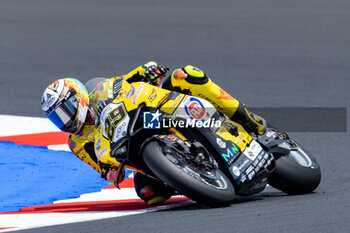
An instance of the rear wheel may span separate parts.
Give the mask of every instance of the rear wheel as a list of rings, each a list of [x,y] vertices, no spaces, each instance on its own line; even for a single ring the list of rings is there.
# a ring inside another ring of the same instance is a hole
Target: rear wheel
[[[270,178],[269,184],[274,187],[286,193],[291,194],[304,194],[309,193],[315,190],[318,186],[320,182],[321,178],[321,173],[320,168],[316,160],[310,153],[306,152],[304,148],[298,143],[293,139],[284,133],[280,133],[280,137],[281,137],[293,147],[289,154],[285,155],[275,155],[276,161],[276,167],[273,173]]]
[[[173,148],[161,145],[156,141],[152,141],[146,145],[143,154],[144,161],[147,165],[156,176],[177,191],[195,201],[210,206],[219,206],[228,205],[232,202],[235,195],[234,188],[230,181],[218,168],[214,166],[200,167],[190,162],[183,153]]]

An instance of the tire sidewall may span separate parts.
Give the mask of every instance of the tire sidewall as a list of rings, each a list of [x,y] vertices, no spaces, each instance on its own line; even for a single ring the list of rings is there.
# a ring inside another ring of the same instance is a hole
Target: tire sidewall
[[[163,153],[161,146],[157,141],[150,141],[145,147],[143,153],[144,160],[147,165],[157,177],[174,189],[178,191],[182,194],[198,202],[209,205],[225,205],[229,204],[233,201],[235,194],[234,188],[229,179],[220,171],[225,180],[227,184],[227,189],[223,190],[219,190],[209,186],[202,182],[194,178],[177,167],[177,166],[167,159]]]

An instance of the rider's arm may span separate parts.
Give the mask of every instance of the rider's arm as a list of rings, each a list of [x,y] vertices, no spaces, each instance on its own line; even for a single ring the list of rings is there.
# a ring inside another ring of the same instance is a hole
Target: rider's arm
[[[143,65],[138,67],[130,72],[126,75],[125,76],[124,80],[125,80],[130,83],[135,82],[142,81],[142,80],[144,77],[145,72],[147,68],[148,67],[153,65],[157,66],[157,63],[153,61],[151,61]]]
[[[118,170],[118,167],[113,167],[108,164],[103,163],[98,160],[95,154],[94,149],[94,142],[83,139],[86,137],[78,137],[75,135],[71,134],[69,137],[69,146],[72,152],[80,159],[89,165],[101,174],[101,178],[103,178],[110,182],[113,186],[116,182]],[[119,183],[124,180],[125,176],[125,172],[123,170],[122,173],[119,179]]]
[[[157,63],[153,61],[150,61],[150,62],[138,67],[127,74],[124,78],[128,83],[143,81],[148,82],[151,84],[155,85],[159,85],[159,81],[163,79],[169,68],[165,67],[159,67]]]
[[[84,136],[80,137],[77,136],[73,134],[71,134],[68,140],[68,144],[72,152],[81,160],[89,165],[101,174],[102,170],[97,161],[97,159],[94,152],[94,144],[92,141],[86,140]]]
[[[136,68],[127,74],[125,75],[113,77],[109,79],[109,80],[113,82],[117,80],[123,79],[129,83],[144,81],[150,81],[150,83],[158,86],[159,85],[159,81],[163,79],[169,68],[165,67],[158,67],[157,63],[153,61],[150,61]]]
[[[103,163],[98,159],[95,153],[94,142],[95,133],[94,135],[95,125],[86,125],[83,129],[82,133],[79,135],[70,134],[69,138],[68,143],[71,150],[77,157],[89,165],[101,174],[101,178],[104,178],[112,184],[116,183],[118,167]],[[120,183],[124,178],[124,170],[119,179]]]

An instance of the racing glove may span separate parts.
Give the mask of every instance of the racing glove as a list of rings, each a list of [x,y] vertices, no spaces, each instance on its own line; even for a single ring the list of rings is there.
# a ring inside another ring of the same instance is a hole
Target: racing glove
[[[165,66],[164,67],[160,67],[152,64],[147,66],[144,74],[144,78],[152,84],[159,86],[159,81],[160,81],[164,78],[166,74],[169,70],[169,68]]]

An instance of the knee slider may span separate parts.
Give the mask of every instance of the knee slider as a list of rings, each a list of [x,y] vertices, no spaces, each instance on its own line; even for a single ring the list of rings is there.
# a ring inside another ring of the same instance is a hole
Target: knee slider
[[[209,79],[208,78],[204,73],[204,72],[196,67],[189,65],[188,65],[183,68],[174,70],[173,74],[172,75],[175,82],[180,80],[183,79],[187,82],[193,84],[203,84],[207,83]]]

